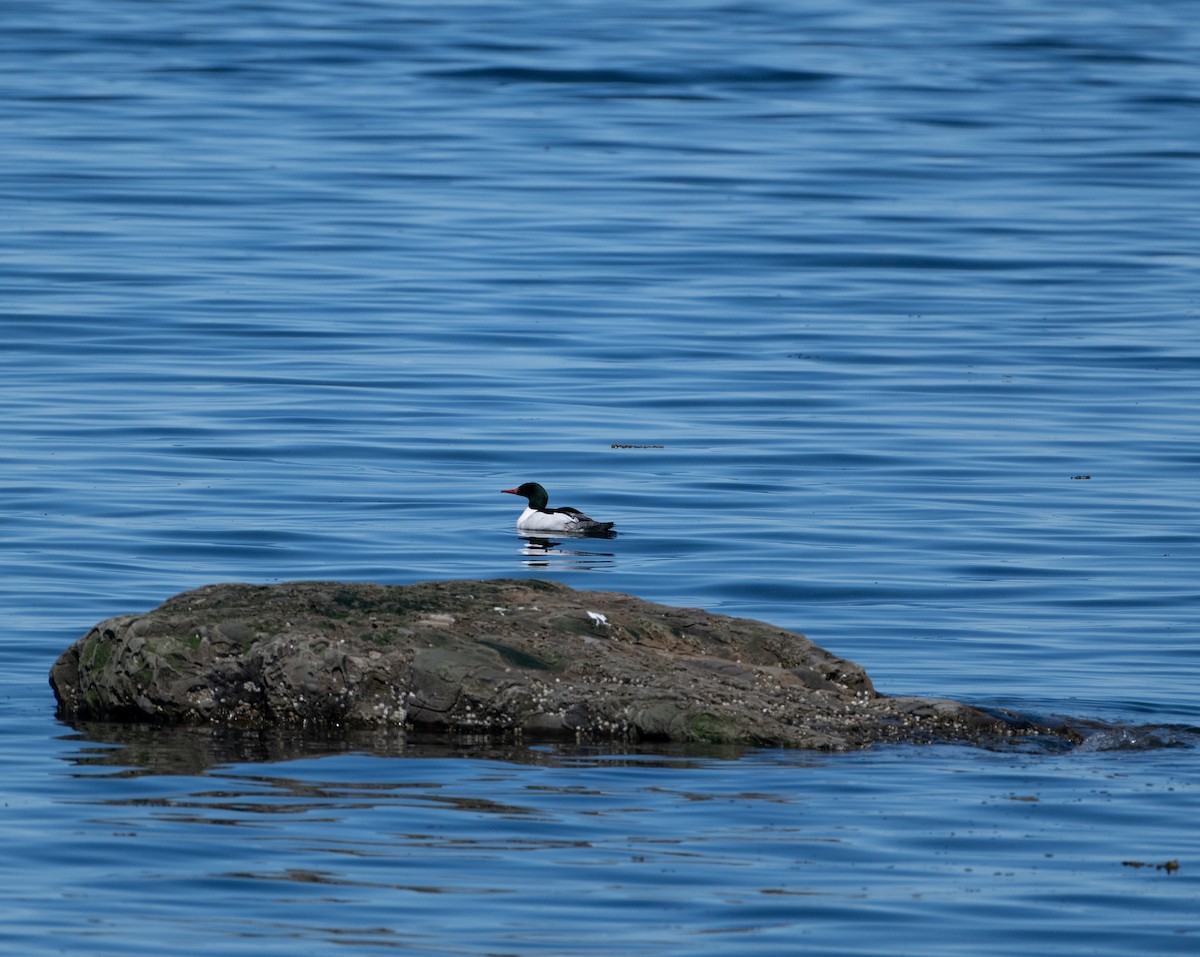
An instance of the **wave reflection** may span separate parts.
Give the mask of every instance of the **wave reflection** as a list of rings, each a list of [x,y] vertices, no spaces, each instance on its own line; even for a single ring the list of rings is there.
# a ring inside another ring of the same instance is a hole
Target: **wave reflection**
[[[594,541],[601,536],[564,533],[552,538],[536,536],[519,536],[523,544],[519,550],[524,565],[528,567],[587,570],[614,566],[616,555],[612,552],[593,551],[575,547],[564,547],[565,542],[560,539],[589,540]],[[613,537],[610,533],[603,538]]]

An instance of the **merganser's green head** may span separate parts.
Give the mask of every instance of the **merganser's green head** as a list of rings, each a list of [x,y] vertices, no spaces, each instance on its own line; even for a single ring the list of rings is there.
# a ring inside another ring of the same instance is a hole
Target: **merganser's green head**
[[[529,506],[534,509],[544,509],[548,503],[548,494],[542,485],[534,482],[526,482],[516,488],[502,491],[503,493],[524,496],[529,502]]]

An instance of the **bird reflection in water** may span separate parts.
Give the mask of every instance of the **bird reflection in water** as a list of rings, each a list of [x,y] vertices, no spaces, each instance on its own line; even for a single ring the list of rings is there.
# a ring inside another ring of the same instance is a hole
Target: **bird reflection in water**
[[[519,553],[524,557],[523,563],[530,567],[551,567],[588,569],[613,564],[614,553],[563,547],[564,541],[594,540],[597,536],[583,536],[560,535],[553,538],[534,536],[519,536],[523,543]]]

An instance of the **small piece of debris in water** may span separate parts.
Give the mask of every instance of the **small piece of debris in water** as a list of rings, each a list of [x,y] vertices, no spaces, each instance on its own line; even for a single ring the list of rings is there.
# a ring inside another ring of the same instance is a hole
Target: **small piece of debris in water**
[[[1138,868],[1152,867],[1156,870],[1172,873],[1179,870],[1180,866],[1178,859],[1172,859],[1160,864],[1151,864],[1147,862],[1131,860],[1126,860],[1121,862],[1123,866]]]

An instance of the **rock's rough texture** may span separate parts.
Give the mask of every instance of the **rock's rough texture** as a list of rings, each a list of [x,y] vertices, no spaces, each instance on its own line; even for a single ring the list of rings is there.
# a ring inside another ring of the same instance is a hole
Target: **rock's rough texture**
[[[764,623],[649,603],[624,594],[576,591],[554,582],[521,580],[431,582],[407,586],[306,582],[261,586],[238,584],[212,585],[178,595],[150,613],[117,617],[99,624],[62,654],[49,677],[65,720],[110,720],[333,728],[404,727],[490,735],[568,735],[590,740],[647,739],[749,743],[840,750],[891,740],[977,740],[1000,736],[1071,733],[983,712],[954,701],[882,696],[859,666],[829,654],[802,636]]]

